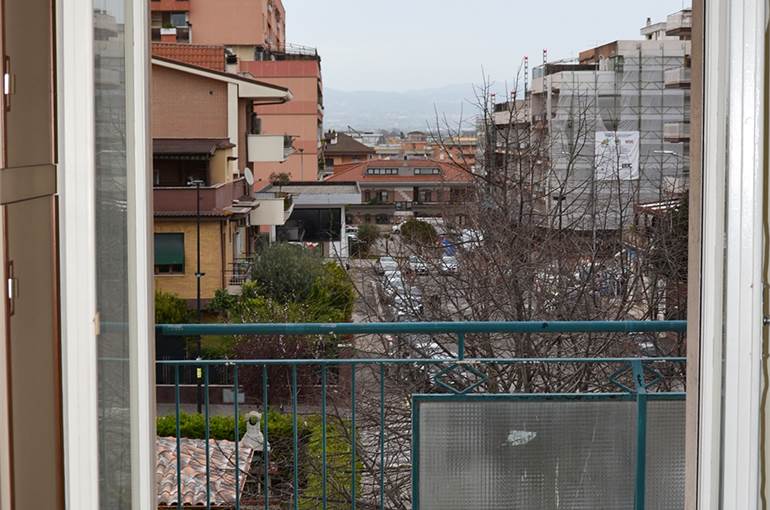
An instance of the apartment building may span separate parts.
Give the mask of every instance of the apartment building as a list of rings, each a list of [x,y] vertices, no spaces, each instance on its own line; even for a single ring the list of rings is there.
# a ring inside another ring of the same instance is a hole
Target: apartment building
[[[416,216],[432,217],[439,216],[462,217],[462,205],[468,198],[473,186],[471,175],[460,167],[440,161],[424,160],[375,160],[338,166],[334,174],[326,179],[327,183],[344,182],[355,182],[360,189],[361,205],[351,205],[347,210],[348,224],[376,223],[382,225],[390,225]]]
[[[534,194],[545,197],[541,206],[549,217],[558,217],[558,224],[581,230],[609,230],[627,226],[633,222],[634,204],[655,201],[683,193],[688,187],[689,164],[690,114],[691,11],[685,10],[668,17],[665,24],[647,25],[640,30],[645,39],[616,41],[581,52],[576,61],[549,63],[534,68],[531,88],[527,97],[533,137],[528,142],[541,148],[541,165]]]
[[[222,46],[226,54],[227,69],[292,91],[295,100],[285,105],[259,105],[255,111],[259,119],[252,124],[255,134],[283,135],[291,138],[295,151],[282,163],[260,162],[253,165],[258,189],[269,182],[269,176],[274,173],[288,173],[293,180],[317,180],[324,163],[322,155],[323,111],[323,89],[320,57],[314,48],[287,43],[285,36],[286,12],[280,0],[229,0],[213,2],[206,0],[150,0],[152,18],[152,40],[159,43],[153,47],[153,54],[174,58],[173,49],[162,45],[180,43],[201,46]]]
[[[255,164],[255,176],[257,183],[267,184],[272,173],[288,173],[292,180],[302,181],[317,180],[324,163],[322,148],[323,122],[323,87],[321,71],[321,59],[315,49],[294,45],[287,45],[280,51],[262,51],[257,47],[253,59],[242,57],[238,59],[238,68],[241,73],[246,73],[261,81],[288,88],[292,91],[294,98],[289,105],[259,106],[255,109],[259,119],[259,132],[265,134],[281,134],[292,137],[294,151],[283,164],[263,163]]]
[[[476,154],[478,141],[477,136],[465,135],[455,136],[449,135],[439,141],[435,141],[432,145],[432,152],[431,159],[441,161],[450,162],[461,165],[465,168],[471,171],[476,171]]]
[[[336,166],[344,165],[368,160],[373,158],[375,154],[375,149],[361,142],[349,134],[330,131],[325,134],[323,150],[325,158],[325,176],[333,174]]]
[[[204,0],[150,0],[151,24],[151,37],[154,42],[171,42],[192,43],[206,45],[227,45],[237,53],[242,48],[249,49],[256,45],[271,49],[283,48],[285,41],[285,11],[281,0],[219,0],[215,2]]]
[[[152,107],[155,273],[155,289],[173,293],[191,302],[197,299],[198,282],[203,303],[212,298],[217,290],[239,285],[248,269],[245,259],[252,254],[261,226],[273,226],[285,223],[284,198],[272,195],[254,196],[247,174],[256,162],[273,159],[277,162],[285,159],[284,138],[280,136],[252,134],[249,123],[253,121],[254,105],[262,102],[283,103],[291,99],[291,93],[286,89],[247,78],[178,61],[155,57],[152,68]],[[274,212],[274,202],[281,206]]]

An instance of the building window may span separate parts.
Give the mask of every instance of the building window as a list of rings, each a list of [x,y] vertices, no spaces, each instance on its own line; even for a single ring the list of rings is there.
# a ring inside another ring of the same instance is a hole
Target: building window
[[[367,175],[399,175],[398,168],[367,168]]]
[[[185,264],[184,233],[156,233],[154,237],[155,247],[155,255],[154,260],[155,274],[181,274],[185,272],[184,262]]]
[[[375,220],[377,224],[389,224],[390,220],[389,216],[382,214],[376,216]]]
[[[414,171],[414,175],[440,175],[440,172],[441,173],[439,168],[415,168]]]
[[[170,24],[175,27],[187,27],[187,12],[175,12],[170,14]]]
[[[433,195],[431,190],[419,190],[418,195],[418,201],[422,203],[431,202],[432,202]]]
[[[378,191],[377,194],[377,201],[380,203],[388,203],[389,201],[389,192],[387,191]]]

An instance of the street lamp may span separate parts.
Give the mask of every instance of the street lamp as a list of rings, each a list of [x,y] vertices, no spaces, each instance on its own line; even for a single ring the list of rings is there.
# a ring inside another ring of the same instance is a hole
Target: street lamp
[[[196,280],[196,299],[197,321],[201,324],[201,278],[205,275],[201,271],[201,247],[200,224],[200,186],[206,183],[200,179],[190,179],[187,186],[195,186],[196,192],[196,270],[195,274]],[[197,388],[196,397],[196,404],[197,412],[201,414],[202,389],[201,380],[202,376],[200,367],[196,367]],[[200,360],[202,348],[201,341],[201,336],[199,335],[196,340],[196,359]]]

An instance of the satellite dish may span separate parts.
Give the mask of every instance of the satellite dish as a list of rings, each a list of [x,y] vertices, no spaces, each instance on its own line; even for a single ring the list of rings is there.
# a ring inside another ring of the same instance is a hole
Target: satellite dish
[[[244,171],[244,175],[247,183],[251,186],[253,186],[254,182],[254,176],[252,172],[248,167]]]

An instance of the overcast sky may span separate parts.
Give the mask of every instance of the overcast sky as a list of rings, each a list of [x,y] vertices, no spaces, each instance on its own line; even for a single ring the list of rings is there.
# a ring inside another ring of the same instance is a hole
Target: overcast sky
[[[287,41],[317,47],[322,57],[322,69],[325,86],[343,90],[402,91],[481,81],[482,71],[498,83],[511,79],[524,55],[528,55],[531,65],[542,63],[542,49],[547,47],[550,61],[573,56],[580,50],[618,39],[638,39],[640,28],[649,16],[655,21],[664,20],[666,15],[690,5],[690,0],[322,0],[283,0],[286,11]]]

